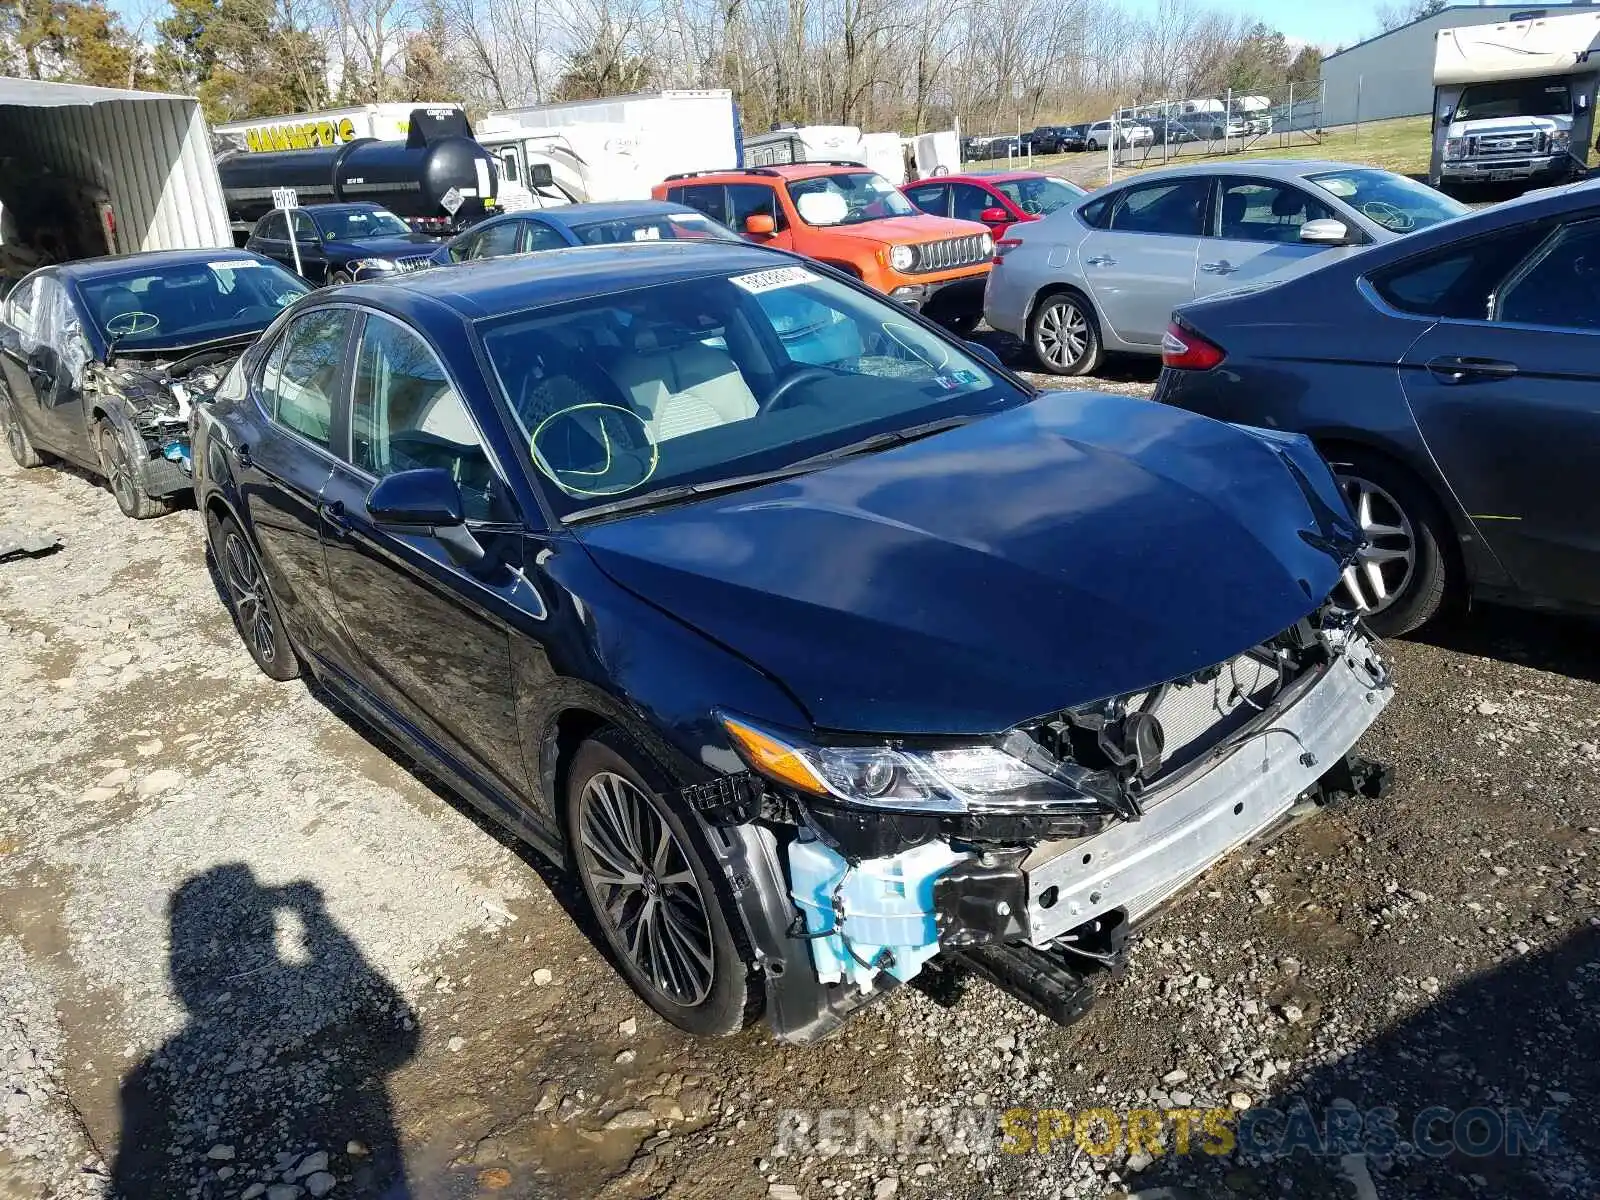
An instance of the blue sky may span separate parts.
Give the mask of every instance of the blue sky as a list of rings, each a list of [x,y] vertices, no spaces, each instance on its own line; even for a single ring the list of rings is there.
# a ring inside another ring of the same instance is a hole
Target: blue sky
[[[1376,0],[1212,0],[1210,6],[1223,11],[1243,12],[1280,30],[1288,37],[1318,45],[1330,50],[1337,46],[1348,46],[1377,32]],[[1132,11],[1155,11],[1161,0],[1123,0]]]

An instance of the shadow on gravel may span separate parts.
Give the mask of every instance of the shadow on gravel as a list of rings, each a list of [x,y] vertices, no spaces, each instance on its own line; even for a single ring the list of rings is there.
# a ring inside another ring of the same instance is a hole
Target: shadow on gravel
[[[113,1169],[113,1195],[123,1200],[257,1196],[272,1187],[278,1196],[369,1196],[400,1200],[410,1192],[385,1078],[415,1055],[421,1034],[410,1007],[327,914],[320,889],[304,881],[277,888],[263,886],[245,864],[217,866],[186,881],[169,899],[171,980],[188,1013],[186,1026],[129,1074],[122,1084],[119,1150]]]
[[[1411,1018],[1324,1068],[1313,1071],[1239,1118],[1239,1142],[1265,1148],[1302,1147],[1277,1160],[1252,1165],[1234,1156],[1165,1158],[1138,1176],[1137,1195],[1158,1184],[1189,1185],[1208,1197],[1278,1196],[1364,1200],[1511,1197],[1521,1200],[1587,1199],[1600,1195],[1600,1053],[1600,927],[1588,926],[1545,951],[1521,956],[1452,988]]]
[[[1455,652],[1496,659],[1600,684],[1600,623],[1591,619],[1482,605],[1467,613],[1431,623],[1407,638]]]

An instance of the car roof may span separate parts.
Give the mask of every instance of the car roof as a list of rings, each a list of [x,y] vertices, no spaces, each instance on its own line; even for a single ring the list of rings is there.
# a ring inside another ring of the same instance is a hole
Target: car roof
[[[698,210],[673,202],[654,200],[630,200],[624,201],[580,203],[539,210],[525,210],[507,215],[524,217],[532,215],[569,227],[590,222],[652,216],[667,214],[688,214],[701,215]]]
[[[352,211],[377,211],[382,209],[382,205],[372,202],[330,202],[325,203],[302,205],[296,206],[302,211],[320,213],[334,213]],[[275,209],[271,211],[288,211],[281,209]]]
[[[963,173],[933,177],[915,181],[919,185],[931,183],[964,182],[998,182],[1034,178],[1058,178],[1043,171],[1027,169],[1011,169]]]
[[[152,270],[235,260],[271,262],[254,252],[229,247],[152,251],[82,259],[54,265],[44,269],[63,279],[82,281],[135,270]]]
[[[392,311],[419,315],[419,301],[432,301],[470,321],[575,300],[738,270],[757,271],[801,262],[796,256],[742,242],[684,242],[650,241],[567,248],[469,261],[387,280],[359,283],[339,290],[353,298],[359,294]]]
[[[713,171],[702,171],[668,178],[667,183],[730,181],[755,177],[777,177],[787,180],[801,180],[844,171],[868,171],[872,169],[865,164],[840,162],[774,164],[768,166],[737,168]]]
[[[1241,159],[1213,160],[1192,164],[1181,164],[1139,173],[1119,182],[1143,182],[1155,179],[1190,176],[1237,175],[1245,174],[1274,179],[1295,179],[1328,172],[1356,170],[1384,170],[1367,165],[1327,160],[1270,159]]]

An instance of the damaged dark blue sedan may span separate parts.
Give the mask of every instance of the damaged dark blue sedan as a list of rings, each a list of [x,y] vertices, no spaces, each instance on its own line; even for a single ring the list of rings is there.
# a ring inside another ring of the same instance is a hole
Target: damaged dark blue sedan
[[[752,246],[637,244],[476,263],[314,294],[278,319],[196,416],[193,465],[214,559],[239,630],[261,669],[278,680],[309,672],[514,832],[577,873],[616,964],[655,1011],[692,1033],[729,1034],[764,1011],[779,1036],[808,1041],[913,977],[952,988],[980,976],[1062,1022],[1079,1015],[1139,924],[1225,854],[1334,798],[1376,790],[1383,772],[1351,751],[1392,694],[1387,667],[1357,620],[1326,602],[1360,540],[1327,467],[1304,438],[1232,426],[1125,396],[1033,392],[989,358],[853,282],[785,254]]]

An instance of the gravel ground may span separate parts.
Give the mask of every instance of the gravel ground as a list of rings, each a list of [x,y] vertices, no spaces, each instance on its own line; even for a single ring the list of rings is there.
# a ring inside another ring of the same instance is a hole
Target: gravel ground
[[[664,1197],[1119,1196],[1593,1197],[1600,1188],[1600,1036],[1600,649],[1592,625],[1489,611],[1393,647],[1400,689],[1367,745],[1396,768],[1389,796],[1324,813],[1214,870],[1150,931],[1087,1019],[1063,1031],[980,983],[944,1003],[907,988],[814,1049],[775,1046],[761,1027],[716,1044],[685,1039],[638,1005],[607,964],[573,895],[549,868],[501,839],[303,684],[273,685],[253,670],[212,590],[195,512],[130,524],[95,482],[61,470],[0,467],[0,527],[21,523],[65,534],[62,552],[0,569],[0,1197],[259,1197]],[[1188,1155],[1177,1153],[1178,1111],[1209,1110],[1230,1129],[1256,1129],[1255,1151],[1217,1154],[1197,1115]],[[1434,1105],[1433,1137],[1476,1106],[1461,1130],[1494,1153],[1408,1148],[1415,1116]],[[1164,1154],[1104,1144],[1106,1116],[1125,1134],[1137,1109],[1162,1128]],[[1081,385],[1147,392],[1155,368],[1133,361]],[[1554,1136],[1518,1155],[1504,1152],[1515,1122]]]

